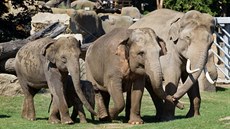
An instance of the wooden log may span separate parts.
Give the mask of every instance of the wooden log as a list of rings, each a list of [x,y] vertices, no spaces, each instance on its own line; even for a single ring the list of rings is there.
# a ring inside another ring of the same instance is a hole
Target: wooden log
[[[48,26],[44,29],[32,35],[26,39],[13,41],[8,42],[0,43],[0,61],[15,57],[16,54],[19,49],[27,43],[31,41],[35,40],[39,38],[46,37],[48,36],[53,38],[60,34],[61,33],[65,31],[66,27],[58,22],[56,22]]]
[[[0,69],[1,73],[7,73],[16,75],[15,68],[14,69],[15,63],[15,58],[10,58],[8,59],[2,60],[0,63]]]

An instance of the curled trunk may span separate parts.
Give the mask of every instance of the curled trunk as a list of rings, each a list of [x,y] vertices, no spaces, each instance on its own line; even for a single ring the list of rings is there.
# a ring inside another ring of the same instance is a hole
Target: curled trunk
[[[176,99],[181,99],[179,98],[183,97],[184,94],[188,92],[188,91],[197,80],[201,73],[204,68],[205,65],[207,61],[208,52],[205,52],[201,55],[203,56],[197,56],[200,57],[198,62],[197,65],[195,65],[197,69],[201,69],[200,70],[194,73],[190,74],[189,75],[186,80],[182,86],[182,88],[178,89],[178,91],[172,96]],[[195,62],[194,60],[193,62]]]

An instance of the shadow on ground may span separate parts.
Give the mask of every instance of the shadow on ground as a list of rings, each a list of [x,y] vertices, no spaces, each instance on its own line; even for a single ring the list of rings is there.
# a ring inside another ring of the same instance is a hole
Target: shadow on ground
[[[10,118],[12,116],[4,115],[0,115],[0,118]]]

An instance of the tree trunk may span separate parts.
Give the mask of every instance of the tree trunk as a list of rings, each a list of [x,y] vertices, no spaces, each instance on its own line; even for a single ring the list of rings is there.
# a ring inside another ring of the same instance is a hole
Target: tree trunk
[[[156,0],[157,8],[158,9],[164,8],[163,7],[163,1],[165,0]]]

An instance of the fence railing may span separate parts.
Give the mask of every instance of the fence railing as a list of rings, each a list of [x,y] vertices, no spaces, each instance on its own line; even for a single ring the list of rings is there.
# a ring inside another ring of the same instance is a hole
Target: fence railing
[[[214,51],[215,50],[211,50],[214,54],[224,65],[224,67],[220,67],[220,66],[216,64],[217,69],[223,73],[225,77],[225,79],[221,81],[224,81],[229,82],[230,80],[230,33],[230,17],[217,17],[215,18],[216,24],[216,30],[219,30],[215,32],[216,36],[216,37],[214,41],[214,45],[222,52],[224,56],[222,56]],[[222,43],[222,45],[219,44]]]

